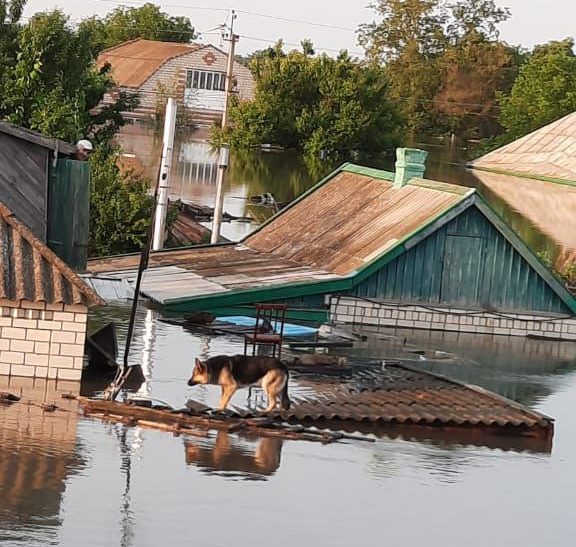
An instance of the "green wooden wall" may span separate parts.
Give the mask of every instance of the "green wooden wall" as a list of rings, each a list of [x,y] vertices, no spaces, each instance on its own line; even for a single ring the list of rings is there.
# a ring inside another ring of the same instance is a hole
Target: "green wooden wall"
[[[504,311],[534,311],[556,313],[569,313],[568,308],[548,285],[476,207],[472,206],[461,214],[415,246],[371,276],[347,294],[362,297],[409,303],[413,302],[471,309],[493,308]]]
[[[73,269],[80,271],[86,268],[89,235],[90,163],[66,159],[57,161],[55,168],[51,168],[48,191],[48,221],[47,232],[48,246]]]

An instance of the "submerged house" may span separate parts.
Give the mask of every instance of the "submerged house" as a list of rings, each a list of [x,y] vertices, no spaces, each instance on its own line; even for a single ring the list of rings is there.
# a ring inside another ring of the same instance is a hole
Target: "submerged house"
[[[471,163],[472,172],[482,185],[483,192],[489,194],[491,201],[516,231],[521,232],[523,239],[531,242],[531,247],[546,253],[548,258],[559,272],[572,271],[571,284],[576,288],[576,114],[572,113],[510,144],[492,152]]]
[[[103,304],[99,296],[3,204],[0,203],[0,316],[0,375],[29,377],[76,381],[81,379],[88,307]]]
[[[0,199],[35,235],[41,242],[45,243],[73,269],[83,269],[86,264],[89,232],[88,228],[89,216],[90,166],[88,162],[76,161],[74,157],[75,149],[73,145],[5,122],[0,120]]]
[[[146,119],[155,116],[159,97],[163,94],[177,97],[178,103],[188,111],[195,125],[212,125],[219,120],[224,111],[227,62],[227,54],[212,45],[175,43],[136,39],[105,50],[99,55],[97,63],[100,68],[110,64],[112,76],[117,86],[117,90],[140,94],[140,106],[133,112],[124,113],[128,119]],[[250,70],[239,62],[234,61],[233,73],[234,77],[232,90],[240,100],[253,99],[255,83]]]
[[[557,338],[576,339],[576,300],[475,190],[423,178],[425,152],[400,148],[396,174],[349,164],[341,167],[239,243],[153,253],[141,292],[170,311],[180,313],[197,310],[226,311],[229,307],[268,301],[284,301],[295,307],[320,310],[337,321],[361,324],[521,336],[543,334]],[[122,257],[90,261],[89,268],[93,275],[131,277],[139,257]]]

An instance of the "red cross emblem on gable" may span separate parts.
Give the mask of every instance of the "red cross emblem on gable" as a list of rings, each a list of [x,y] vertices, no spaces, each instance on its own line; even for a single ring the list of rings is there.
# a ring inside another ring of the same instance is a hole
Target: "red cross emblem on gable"
[[[203,60],[205,64],[209,66],[213,65],[216,61],[217,60],[215,54],[212,52],[208,52],[203,56]]]

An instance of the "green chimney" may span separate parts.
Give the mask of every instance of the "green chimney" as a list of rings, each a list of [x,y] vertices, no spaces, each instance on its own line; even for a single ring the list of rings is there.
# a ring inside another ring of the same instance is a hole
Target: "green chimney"
[[[406,185],[411,178],[424,178],[425,168],[426,168],[425,163],[429,152],[423,150],[411,148],[397,148],[397,160],[395,166],[396,170],[395,175],[394,188],[400,188]]]

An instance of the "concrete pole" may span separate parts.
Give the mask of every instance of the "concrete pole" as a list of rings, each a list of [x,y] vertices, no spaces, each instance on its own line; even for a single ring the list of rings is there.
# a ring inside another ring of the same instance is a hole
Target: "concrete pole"
[[[223,212],[225,172],[228,166],[230,152],[229,145],[225,144],[220,147],[218,166],[217,189],[215,203],[212,230],[210,242],[214,244],[218,242],[220,233]],[[237,16],[234,10],[232,10],[227,65],[227,72],[225,86],[225,97],[224,108],[221,127],[224,131],[227,125],[230,96],[232,91],[235,48],[236,43],[239,37],[234,34],[234,22]]]
[[[218,166],[218,173],[216,199],[215,204],[211,237],[210,243],[213,244],[217,243],[219,239],[222,218],[224,197],[224,184],[225,172],[228,166],[230,152],[229,145],[225,144],[220,147]]]
[[[170,185],[170,172],[172,161],[174,142],[177,107],[176,99],[169,97],[165,111],[165,118],[163,140],[163,149],[161,161],[160,175],[158,183],[158,194],[154,226],[152,250],[159,250],[163,248],[165,231],[165,224],[168,207],[168,201]]]
[[[234,34],[234,22],[237,16],[234,10],[232,10],[232,14],[230,31],[228,56],[227,63],[227,72],[225,84],[225,97],[224,110],[222,118],[222,122],[221,126],[223,130],[226,128],[228,120],[228,113],[231,93],[232,91],[234,74],[233,73],[234,65],[235,45],[239,38],[238,36]]]

